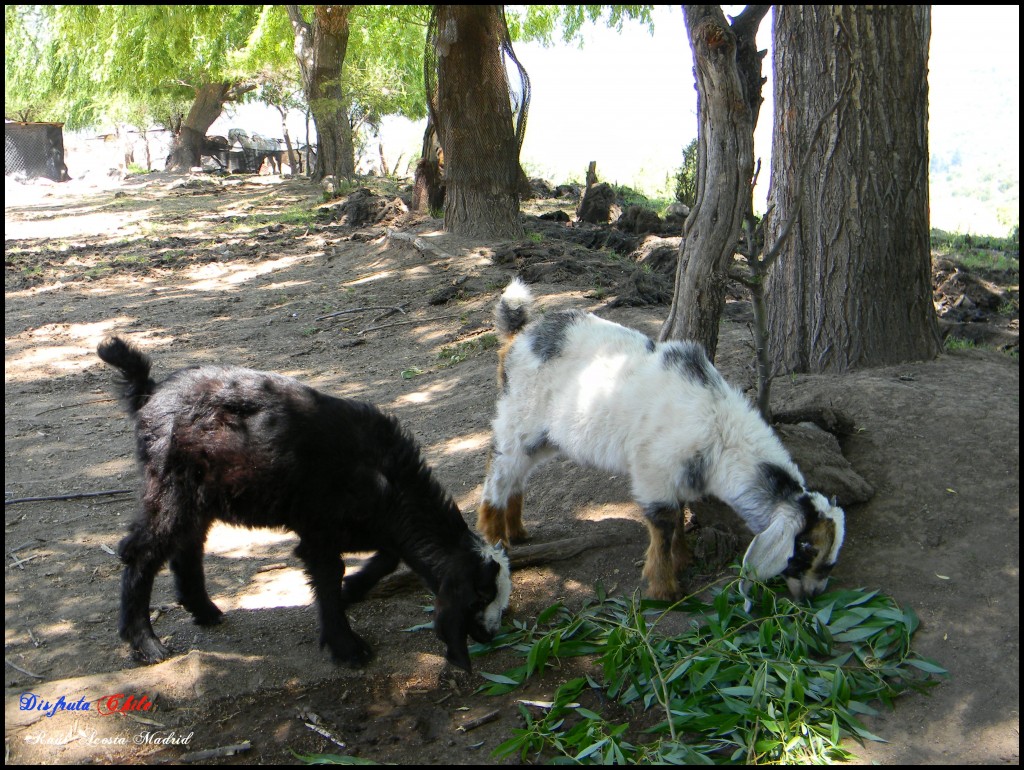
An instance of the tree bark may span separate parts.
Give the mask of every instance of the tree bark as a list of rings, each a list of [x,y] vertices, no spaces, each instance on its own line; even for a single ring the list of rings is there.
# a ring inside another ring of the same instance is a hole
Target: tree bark
[[[196,88],[196,96],[187,115],[176,132],[171,147],[171,151],[166,162],[166,170],[175,173],[187,173],[191,168],[201,165],[201,150],[209,127],[221,114],[224,103],[238,94],[230,83],[208,83]]]
[[[749,6],[730,28],[719,6],[684,5],[687,33],[694,56],[698,105],[698,185],[696,201],[684,225],[672,307],[660,333],[660,339],[694,339],[702,344],[713,361],[717,348],[720,317],[724,303],[728,269],[734,256],[744,216],[749,211],[753,170],[753,132],[760,101],[760,60],[753,41],[759,21],[767,12],[768,6]]]
[[[490,238],[520,238],[523,230],[519,214],[519,142],[516,135],[503,49],[509,47],[502,6],[464,6],[436,5],[436,37],[433,42],[437,65],[436,125],[444,156],[446,192],[444,217],[446,230],[471,237]]]
[[[433,121],[428,114],[420,160],[417,164],[414,175],[414,186],[412,198],[412,211],[439,217],[443,215],[446,188],[444,178],[444,160],[443,151],[439,142]]]
[[[799,221],[766,279],[770,352],[780,372],[843,372],[851,368],[931,358],[940,350],[931,290],[928,181],[927,80],[930,12],[927,6],[777,6],[774,29],[775,108],[770,199],[774,207],[766,224],[766,242],[773,242],[797,203],[793,197],[801,161],[818,118],[833,104],[849,76],[854,89],[825,127],[822,150],[813,152],[805,173]]]
[[[343,69],[349,37],[348,18],[353,6],[314,6],[314,17],[312,25],[305,21],[299,6],[287,5],[287,9],[295,34],[294,52],[299,65],[303,87],[317,133],[316,163],[310,177],[318,181],[328,175],[349,178],[355,174],[355,152],[346,99],[342,85]]]

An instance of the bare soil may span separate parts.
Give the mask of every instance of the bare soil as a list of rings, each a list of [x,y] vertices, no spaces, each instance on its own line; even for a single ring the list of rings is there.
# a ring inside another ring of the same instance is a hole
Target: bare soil
[[[131,429],[113,396],[112,372],[95,357],[96,343],[110,332],[125,335],[152,354],[158,376],[201,361],[226,362],[289,374],[331,393],[368,400],[394,413],[409,427],[472,524],[481,491],[494,401],[496,353],[487,337],[498,292],[516,271],[529,271],[546,307],[579,306],[655,335],[668,307],[614,302],[644,283],[644,274],[612,248],[558,241],[549,224],[530,219],[533,237],[519,244],[466,241],[441,232],[441,222],[381,210],[364,222],[330,206],[310,222],[301,213],[320,203],[320,191],[304,181],[262,177],[187,182],[155,173],[111,187],[8,185],[5,208],[5,499],[137,488]],[[429,621],[430,595],[422,588],[368,601],[350,611],[353,625],[375,649],[378,657],[364,671],[335,667],[318,647],[316,613],[288,534],[216,526],[208,540],[206,566],[211,595],[227,615],[221,627],[199,628],[176,603],[167,571],[158,578],[153,600],[155,629],[176,655],[159,666],[139,666],[116,636],[120,565],[114,551],[135,511],[134,493],[5,505],[5,749],[8,763],[142,763],[191,760],[196,752],[238,745],[217,763],[297,763],[296,753],[337,753],[385,763],[492,764],[491,751],[522,723],[515,700],[548,698],[567,672],[560,669],[504,698],[475,694],[483,679],[448,667],[433,632],[407,630]],[[852,418],[855,429],[839,437],[843,453],[876,494],[848,510],[847,539],[834,584],[881,590],[920,614],[916,649],[946,666],[952,676],[926,695],[910,695],[866,723],[888,743],[849,746],[864,763],[1019,763],[1019,366],[1016,359],[992,349],[968,349],[927,361],[833,376],[796,376],[775,382],[775,410],[828,406]],[[605,543],[576,557],[515,572],[511,615],[526,620],[558,599],[579,607],[599,580],[614,593],[630,594],[638,586],[646,532],[625,480],[555,461],[534,475],[525,520],[535,543],[594,535]],[[751,385],[744,307],[736,302],[723,325],[718,364],[731,382]],[[25,711],[26,692],[47,701],[90,702],[90,711]],[[1016,312],[1004,310],[970,323],[990,323],[1016,347]],[[95,704],[128,693],[141,708],[103,717]],[[501,653],[475,659],[476,671],[505,671],[514,659]],[[459,726],[493,711],[498,717],[470,731]],[[421,241],[388,237],[387,226]]]

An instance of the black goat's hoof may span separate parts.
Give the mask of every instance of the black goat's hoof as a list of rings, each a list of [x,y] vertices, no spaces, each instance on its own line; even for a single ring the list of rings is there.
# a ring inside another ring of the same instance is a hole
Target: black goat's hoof
[[[224,613],[211,602],[208,605],[196,610],[190,610],[196,624],[202,626],[210,626],[220,624]]]
[[[168,658],[171,654],[170,650],[154,636],[145,638],[139,642],[133,644],[133,652],[135,657],[143,663],[151,664],[158,663]]]
[[[325,643],[330,651],[333,662],[355,668],[361,668],[368,664],[374,656],[373,650],[367,643],[357,636],[353,635],[353,638],[337,644]]]

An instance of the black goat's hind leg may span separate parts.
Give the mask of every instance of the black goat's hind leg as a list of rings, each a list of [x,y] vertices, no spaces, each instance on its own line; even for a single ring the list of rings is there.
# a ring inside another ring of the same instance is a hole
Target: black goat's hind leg
[[[192,614],[196,623],[203,626],[219,624],[224,613],[212,602],[206,589],[203,565],[203,550],[205,535],[185,537],[170,561],[170,569],[174,575],[177,599]]]
[[[136,656],[148,663],[160,662],[170,655],[168,648],[159,641],[152,628],[149,612],[153,582],[166,558],[154,543],[144,535],[136,531],[126,537],[119,546],[119,553],[126,566],[122,575],[121,611],[119,622],[119,636],[130,644]]]
[[[321,647],[327,646],[334,661],[356,667],[364,666],[374,656],[371,647],[353,631],[345,614],[347,603],[342,587],[345,568],[339,553],[311,545],[307,539],[302,539],[295,552],[304,562],[319,607],[321,630]]]
[[[362,601],[372,588],[385,576],[392,573],[397,567],[400,561],[399,557],[395,554],[383,551],[379,551],[372,557],[356,572],[344,578],[343,585],[343,599],[347,604]]]

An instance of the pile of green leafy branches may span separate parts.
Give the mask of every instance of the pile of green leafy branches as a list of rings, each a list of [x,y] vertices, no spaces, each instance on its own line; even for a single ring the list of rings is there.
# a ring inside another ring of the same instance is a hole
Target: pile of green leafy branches
[[[558,602],[542,612],[532,626],[517,622],[480,650],[510,648],[525,656],[524,664],[502,674],[482,674],[491,683],[480,689],[491,694],[506,694],[560,658],[595,655],[602,674],[575,678],[560,685],[550,702],[519,704],[525,726],[495,749],[495,756],[574,763],[707,763],[828,762],[852,757],[839,743],[845,737],[879,740],[858,721],[858,715],[877,713],[869,703],[877,701],[891,706],[894,698],[909,689],[922,690],[937,683],[927,675],[947,673],[938,664],[912,653],[909,642],[919,623],[916,615],[880,593],[857,590],[832,591],[801,605],[765,590],[749,614],[732,581],[708,603],[692,596],[670,607],[663,602],[607,597],[599,585],[597,600],[575,614]],[[629,720],[616,725],[578,702],[589,687],[596,702],[614,702],[649,727],[633,729]],[[658,630],[677,611],[688,613],[690,629],[678,635]]]

